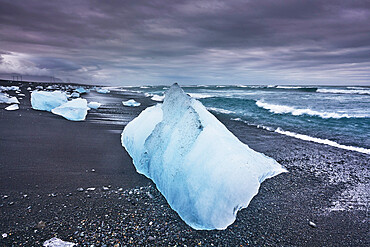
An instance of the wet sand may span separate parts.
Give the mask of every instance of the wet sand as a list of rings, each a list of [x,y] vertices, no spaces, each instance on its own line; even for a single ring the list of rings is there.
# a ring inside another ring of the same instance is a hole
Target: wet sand
[[[156,103],[140,94],[125,92],[113,92],[103,95],[92,92],[81,97],[105,102],[101,109],[91,111],[84,122],[72,122],[50,113],[31,109],[27,84],[22,84],[21,92],[27,95],[21,100],[20,111],[5,111],[6,104],[0,104],[0,234],[6,233],[8,237],[0,238],[0,246],[37,246],[54,236],[84,246],[145,245],[160,246],[164,245],[247,246],[369,246],[369,220],[368,213],[369,191],[369,156],[354,152],[300,140],[259,129],[216,115],[235,135],[252,148],[274,158],[288,169],[289,173],[279,175],[263,183],[258,194],[247,208],[239,212],[236,222],[224,231],[196,231],[187,226],[169,206],[150,180],[137,174],[130,158],[120,143],[120,134],[125,124],[147,107]],[[143,104],[137,108],[123,107],[120,101],[133,98]],[[108,118],[121,115],[121,122]],[[88,187],[96,189],[86,191]],[[77,188],[84,188],[81,193]],[[33,88],[39,84],[31,84]]]

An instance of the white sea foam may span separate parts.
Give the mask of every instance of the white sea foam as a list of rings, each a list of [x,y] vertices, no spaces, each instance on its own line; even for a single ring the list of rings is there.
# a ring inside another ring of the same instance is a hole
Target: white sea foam
[[[246,121],[240,118],[232,118],[229,120],[242,122],[248,125],[256,127],[262,129],[266,130],[271,131],[273,132],[274,130],[273,128],[261,125],[258,125],[249,123]]]
[[[276,86],[276,88],[283,89],[300,89],[305,88],[307,87],[293,86]]]
[[[307,141],[328,145],[339,148],[347,150],[354,151],[367,154],[370,154],[370,149],[369,149],[358,147],[343,145],[333,141],[327,139],[323,139],[309,136],[288,131],[285,131],[280,128],[278,128],[274,131],[277,133],[293,137],[299,139]]]
[[[366,95],[370,95],[370,90],[360,89],[322,89],[318,88],[316,92],[320,93],[324,93],[341,94],[355,94]]]
[[[348,89],[352,89],[357,90],[361,89],[360,90],[364,89],[365,90],[369,90],[370,88],[368,87],[353,86],[351,87],[345,87]]]
[[[273,113],[278,114],[291,114],[295,116],[304,115],[317,116],[325,119],[330,118],[337,118],[335,119],[344,118],[363,118],[370,117],[370,116],[362,114],[349,114],[345,113],[327,112],[323,112],[310,109],[300,109],[289,106],[283,105],[274,104],[266,103],[261,100],[256,101],[257,106],[265,109],[268,110]]]

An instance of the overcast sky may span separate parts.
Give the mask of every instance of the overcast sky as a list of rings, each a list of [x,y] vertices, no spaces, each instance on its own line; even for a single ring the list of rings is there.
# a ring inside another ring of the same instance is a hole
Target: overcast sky
[[[309,0],[283,1],[272,0],[268,1],[237,1],[232,0],[218,1],[209,0],[179,1],[141,1],[137,0],[115,1],[32,1],[0,0],[0,74],[14,73],[39,76],[53,76],[74,82],[120,85],[151,84],[168,84],[176,81],[182,84],[293,84],[370,85],[370,1]]]

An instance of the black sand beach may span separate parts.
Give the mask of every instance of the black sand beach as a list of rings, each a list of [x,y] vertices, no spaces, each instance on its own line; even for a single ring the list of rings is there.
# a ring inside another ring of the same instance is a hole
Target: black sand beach
[[[364,154],[300,140],[259,129],[217,116],[240,140],[256,150],[274,158],[288,169],[289,173],[282,174],[263,183],[258,194],[246,209],[240,211],[234,224],[222,231],[197,231],[187,226],[169,206],[150,180],[141,175],[137,174],[130,158],[120,143],[120,134],[125,125],[147,107],[157,103],[141,94],[113,91],[109,94],[99,94],[93,91],[81,97],[104,103],[101,109],[91,110],[84,122],[72,122],[50,113],[31,109],[29,92],[25,89],[30,85],[33,89],[40,84],[16,83],[26,96],[21,99],[20,109],[16,111],[5,111],[6,104],[0,104],[0,234],[8,235],[0,238],[0,246],[40,246],[46,240],[55,236],[82,246],[135,246],[140,245],[163,246],[306,246],[370,246],[369,225],[369,156]],[[123,107],[120,101],[132,98],[143,104],[138,108]],[[121,115],[121,122],[110,119],[112,115]],[[2,80],[1,85],[10,85]]]

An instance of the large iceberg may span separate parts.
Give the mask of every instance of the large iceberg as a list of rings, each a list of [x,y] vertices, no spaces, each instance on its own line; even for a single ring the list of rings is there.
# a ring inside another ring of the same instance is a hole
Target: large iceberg
[[[33,91],[31,94],[31,104],[33,109],[39,110],[50,111],[55,108],[67,102],[68,101],[66,93],[61,91],[47,92],[49,91]]]
[[[175,83],[166,93],[164,103],[146,109],[126,126],[122,133],[122,144],[129,153],[138,172],[152,179],[170,205],[188,225],[196,229],[224,229],[235,221],[237,212],[241,209],[247,207],[252,198],[257,194],[260,185],[264,180],[287,171],[273,159],[251,149],[240,141],[214,116],[198,101],[188,95]]]
[[[88,109],[89,109],[87,105],[87,100],[85,99],[77,98],[79,99],[74,99],[62,105],[51,110],[51,112],[57,115],[63,116],[65,118],[72,121],[81,121],[85,120],[87,113]]]

